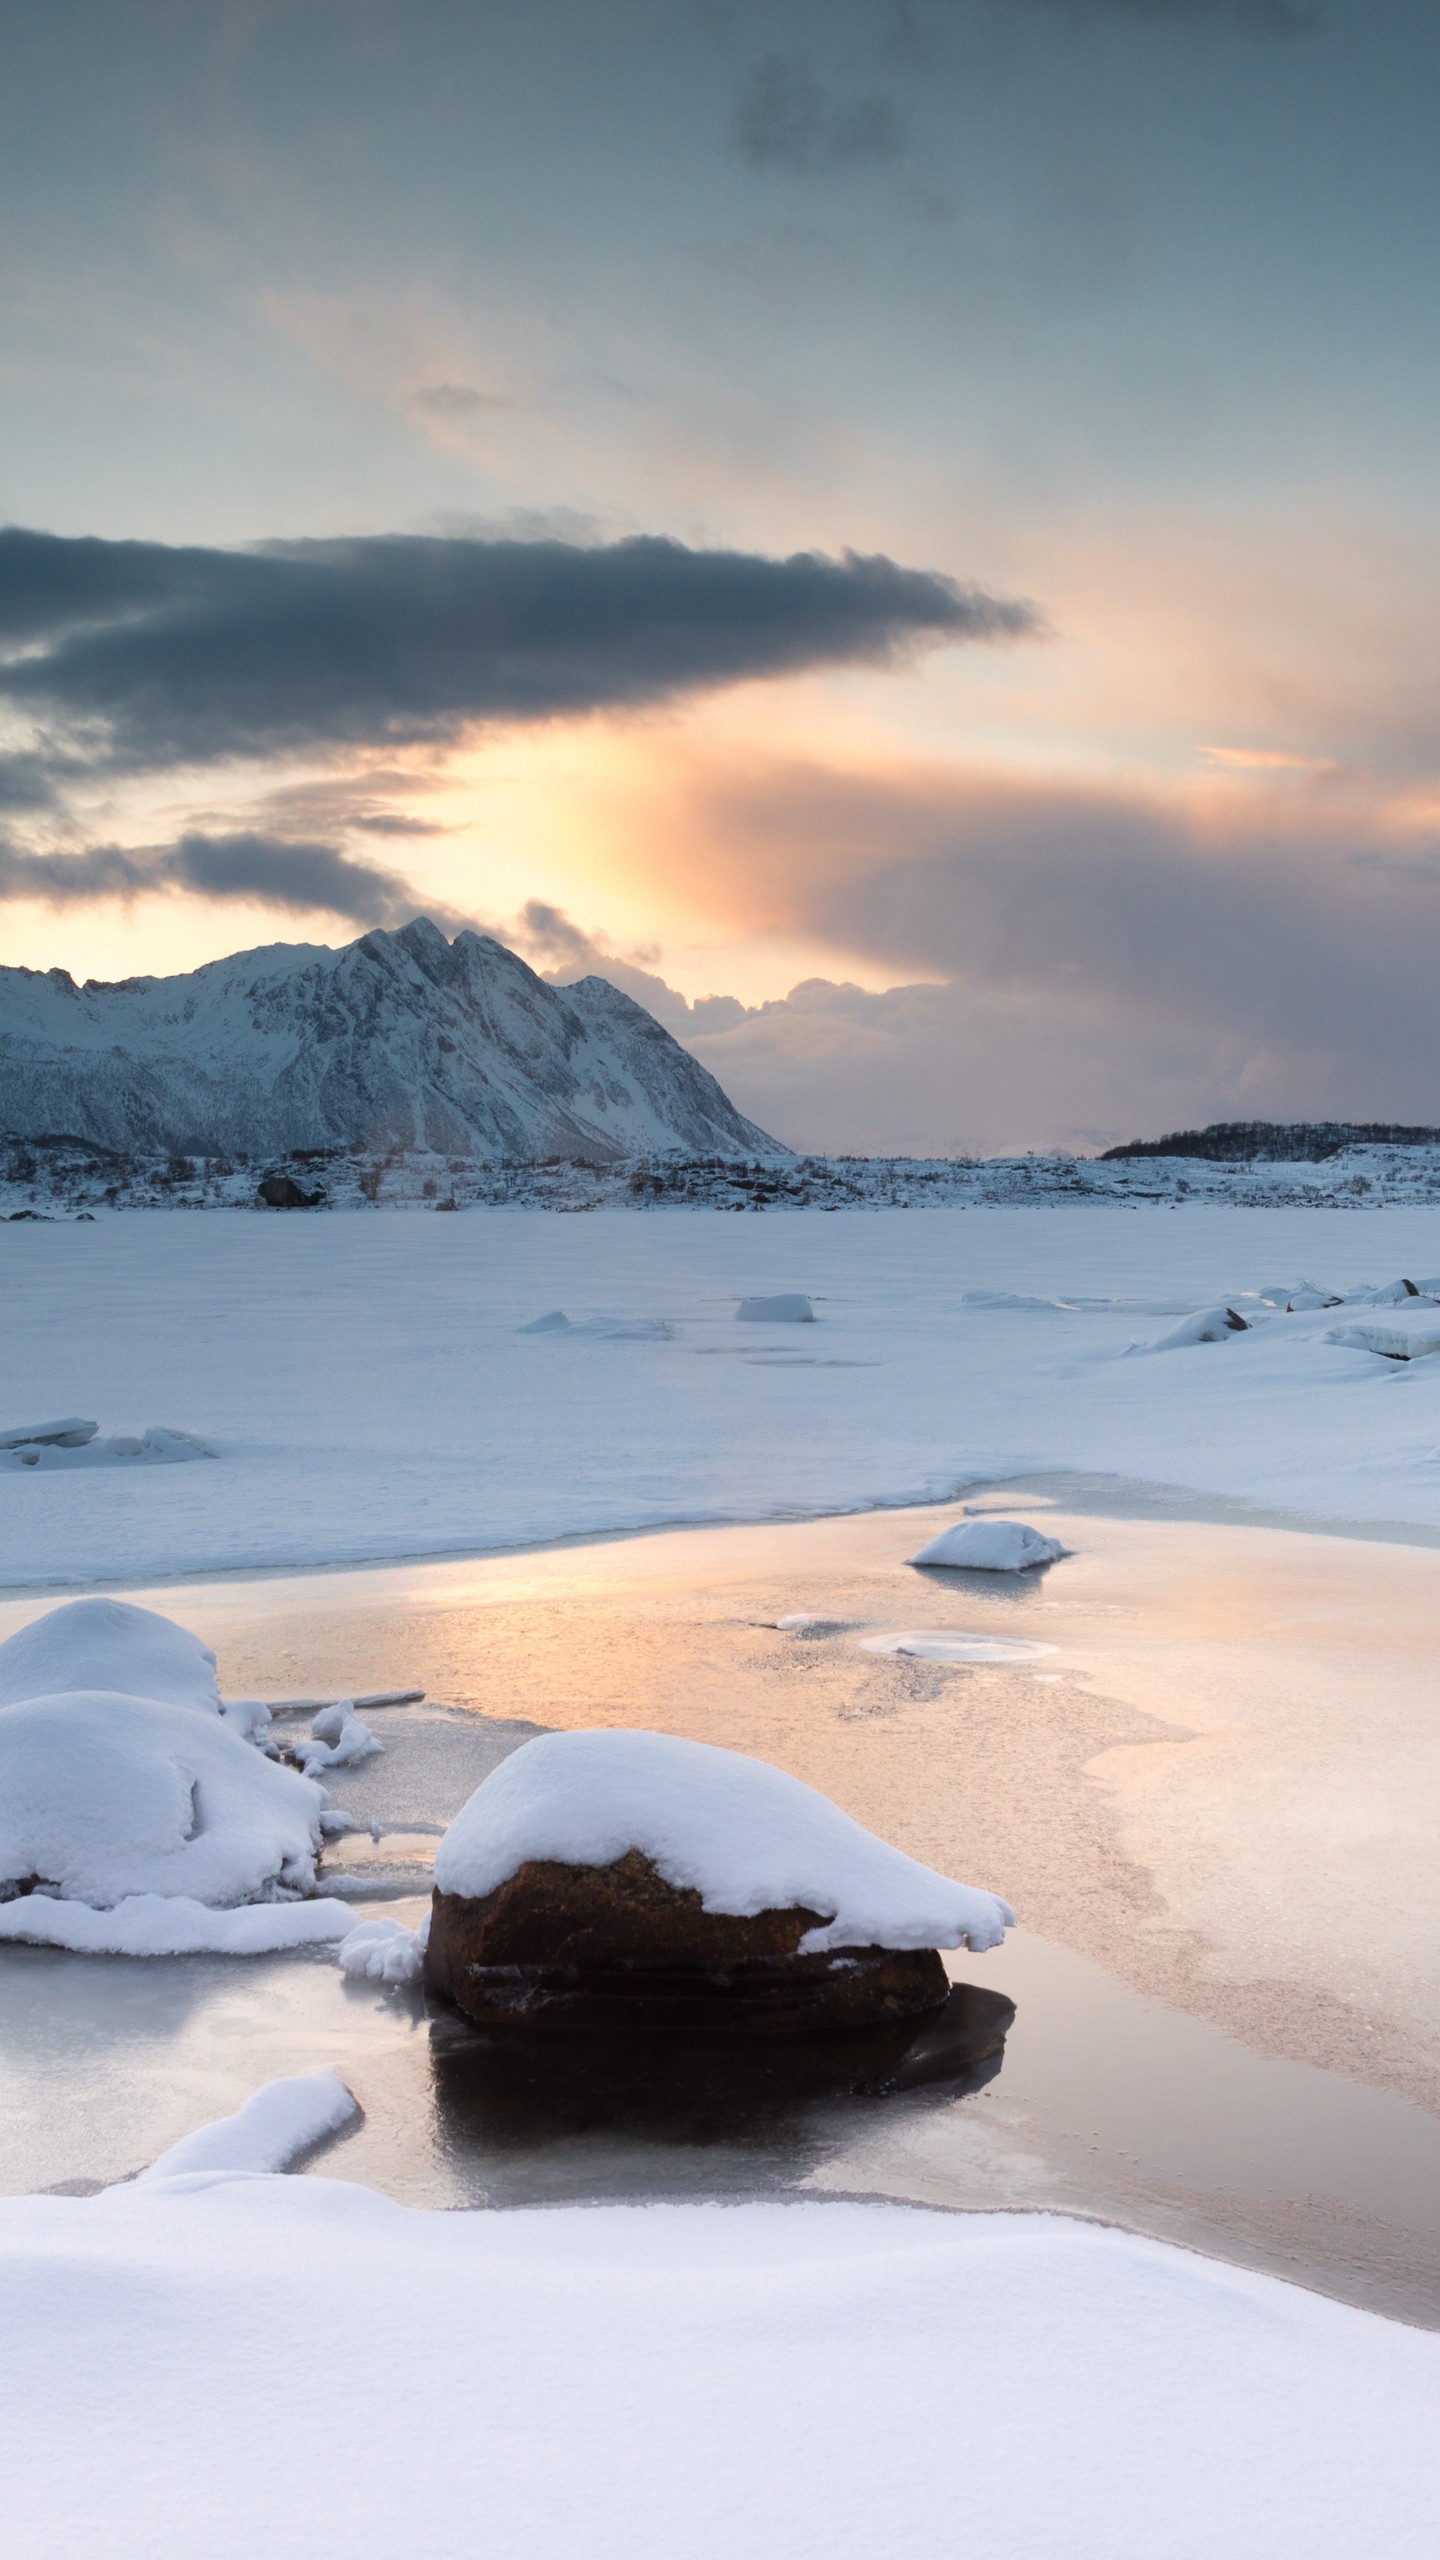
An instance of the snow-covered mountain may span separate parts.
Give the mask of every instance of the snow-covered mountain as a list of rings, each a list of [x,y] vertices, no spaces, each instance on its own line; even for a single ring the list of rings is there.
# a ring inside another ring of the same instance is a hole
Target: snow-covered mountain
[[[121,1150],[253,1157],[341,1145],[416,1147],[488,1162],[566,1158],[600,1164],[661,1154],[780,1162],[789,1152],[737,1113],[715,1079],[640,1005],[596,975],[559,991],[493,938],[464,931],[452,942],[422,917],[394,933],[375,929],[345,948],[278,944],[212,962],[187,975],[76,984],[64,970],[0,969],[0,1130],[33,1140],[65,1133]]]

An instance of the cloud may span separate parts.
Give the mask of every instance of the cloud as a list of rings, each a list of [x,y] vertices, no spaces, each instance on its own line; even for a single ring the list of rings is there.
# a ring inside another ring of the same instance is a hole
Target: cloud
[[[453,424],[479,415],[511,410],[517,405],[510,396],[485,390],[471,384],[443,381],[418,388],[409,395],[409,405],[423,416],[444,424]]]
[[[64,732],[66,751],[114,768],[141,769],[281,751],[454,740],[481,722],[518,722],[653,703],[739,681],[829,665],[891,663],[923,643],[1006,639],[1038,628],[1032,608],[878,556],[763,555],[694,549],[649,535],[589,548],[561,541],[394,536],[288,543],[241,551],[71,539],[14,529],[0,534],[1,633],[18,652],[0,664],[0,697]]]
[[[732,120],[732,137],[737,154],[757,170],[777,168],[797,176],[833,173],[867,162],[895,160],[904,147],[904,127],[895,105],[883,96],[836,97],[828,94],[803,56],[771,54],[754,65],[737,99]]]
[[[1324,25],[1322,11],[1309,0],[1028,0],[1028,5],[1080,20],[1110,17],[1162,24],[1212,20],[1227,21],[1250,31],[1281,37],[1310,34]]]
[[[401,875],[352,859],[330,843],[274,837],[254,831],[223,834],[187,833],[170,845],[134,848],[104,845],[77,854],[27,853],[0,842],[0,901],[28,900],[60,909],[115,897],[126,901],[177,892],[212,901],[260,905],[293,914],[325,913],[368,927],[404,924],[422,910],[453,926],[465,921],[421,898]]]

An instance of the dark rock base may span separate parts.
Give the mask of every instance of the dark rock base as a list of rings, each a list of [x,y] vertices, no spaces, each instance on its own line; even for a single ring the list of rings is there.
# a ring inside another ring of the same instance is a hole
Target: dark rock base
[[[477,1899],[435,1892],[425,1968],[426,1986],[487,2029],[551,2027],[632,2034],[651,2031],[772,2036],[902,2023],[943,2006],[950,1990],[943,1964],[935,1950],[898,1951],[871,1946],[802,1956],[798,1943],[822,1916],[796,1907],[742,1917],[706,1912],[697,1893],[666,1885],[648,1859],[633,1851],[604,1869],[530,1861],[493,1893]]]

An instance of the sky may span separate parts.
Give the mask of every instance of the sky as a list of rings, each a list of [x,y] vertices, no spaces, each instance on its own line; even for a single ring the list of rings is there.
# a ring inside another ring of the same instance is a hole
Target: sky
[[[651,1006],[759,1123],[806,1149],[937,1154],[1096,1146],[1225,1117],[1440,1120],[1440,475],[1439,12],[1425,0],[352,0],[55,0],[7,15],[0,121],[0,722],[0,958],[112,980],[283,940],[339,944],[417,913],[494,932],[559,982],[597,967]]]

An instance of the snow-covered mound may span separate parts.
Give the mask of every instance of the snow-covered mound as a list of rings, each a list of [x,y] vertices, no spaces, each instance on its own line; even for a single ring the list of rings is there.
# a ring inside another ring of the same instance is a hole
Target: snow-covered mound
[[[822,1795],[787,1773],[744,1755],[686,1739],[635,1730],[586,1730],[541,1735],[508,1756],[474,1792],[436,1851],[435,1882],[441,1892],[475,1898],[490,1894],[530,1859],[602,1867],[638,1849],[673,1888],[698,1890],[705,1910],[739,1916],[800,1907],[831,1916],[799,1941],[802,1955],[845,1946],[879,1945],[902,1950],[969,1944],[975,1951],[998,1945],[1014,1915],[998,1897],[941,1877],[867,1831]]]
[[[1392,1360],[1407,1361],[1428,1357],[1440,1352],[1440,1313],[1431,1312],[1426,1320],[1348,1323],[1331,1329],[1325,1337],[1328,1342],[1347,1348],[1361,1349]]]
[[[145,2187],[179,2176],[226,2174],[257,2175],[281,2173],[306,2151],[354,2123],[361,2111],[349,2088],[332,2072],[319,2070],[275,2080],[260,2087],[233,2115],[204,2125],[174,2144],[142,2171],[136,2183]]]
[[[1186,1317],[1181,1323],[1150,1346],[1155,1352],[1224,1341],[1233,1333],[1249,1329],[1246,1319],[1232,1305],[1223,1304]]]
[[[0,1941],[55,1947],[79,1954],[153,1959],[202,1954],[247,1957],[347,1941],[356,1932],[356,1914],[344,1900],[332,1897],[216,1908],[184,1895],[149,1893],[130,1895],[105,1910],[32,1891],[0,1905]]]
[[[195,1705],[85,1690],[31,1698],[0,1708],[0,1901],[33,1888],[102,1908],[144,1894],[185,1896],[201,1903],[227,1906],[314,1893],[325,1795],[319,1786],[257,1752],[220,1717],[197,1712]]]
[[[598,976],[556,990],[493,938],[463,931],[452,943],[423,917],[393,933],[376,929],[344,949],[278,944],[211,963],[185,976],[77,984],[62,970],[0,969],[0,1127],[24,1137],[63,1131],[110,1149],[170,1151],[180,1156],[261,1155],[347,1145],[420,1147],[471,1160],[525,1162],[558,1157],[599,1164],[649,1154],[780,1162],[788,1152],[737,1113],[714,1078],[643,1008]]]
[[[913,1565],[1013,1573],[1059,1560],[1065,1552],[1060,1543],[1026,1524],[1010,1520],[968,1519],[946,1529],[906,1561]]]
[[[99,1690],[221,1714],[214,1653],[198,1637],[158,1613],[115,1599],[93,1596],[56,1607],[0,1644],[0,1707],[57,1693]]]

